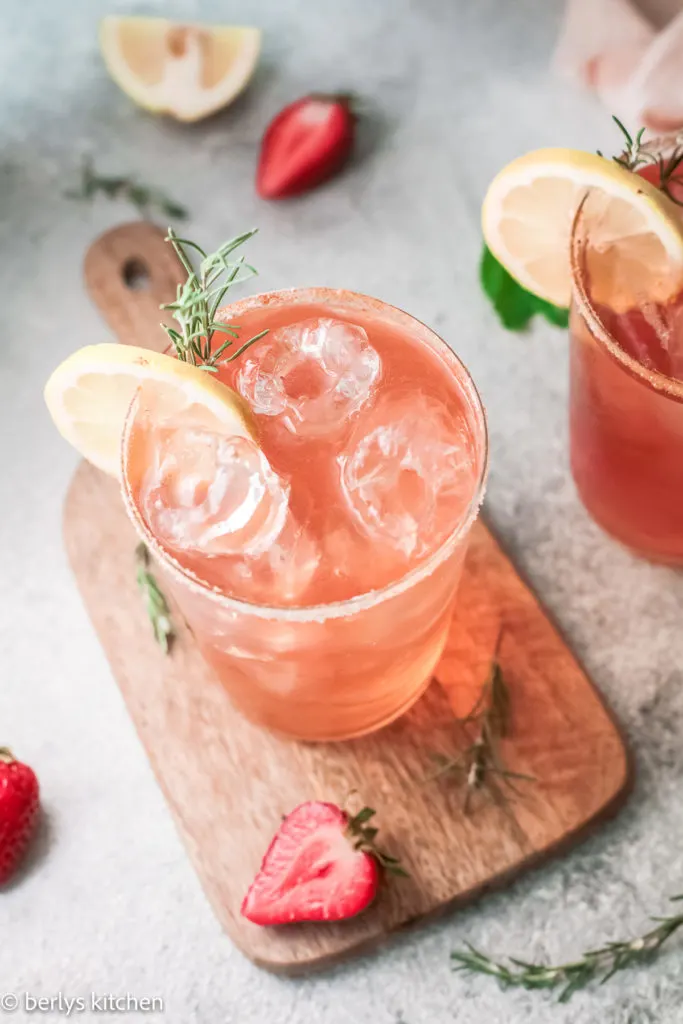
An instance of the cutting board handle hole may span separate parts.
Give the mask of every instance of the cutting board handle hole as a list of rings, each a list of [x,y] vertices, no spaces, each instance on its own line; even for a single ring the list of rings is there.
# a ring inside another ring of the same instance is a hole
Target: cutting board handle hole
[[[151,280],[151,276],[149,268],[145,261],[137,257],[131,257],[123,264],[122,271],[122,278],[127,288],[134,291],[142,291],[149,288]]]

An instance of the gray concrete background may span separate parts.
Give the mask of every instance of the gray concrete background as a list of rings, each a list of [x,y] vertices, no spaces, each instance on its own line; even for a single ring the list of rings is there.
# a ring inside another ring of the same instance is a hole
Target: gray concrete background
[[[670,1024],[683,1020],[683,960],[677,940],[659,962],[557,1008],[539,993],[501,992],[490,980],[452,975],[447,954],[466,939],[491,951],[527,957],[570,958],[586,947],[643,928],[647,914],[666,911],[668,896],[683,889],[682,575],[638,562],[601,534],[579,506],[568,474],[566,426],[567,350],[565,334],[539,323],[526,337],[503,334],[477,289],[478,207],[487,180],[511,156],[540,145],[612,146],[608,117],[589,98],[554,80],[547,69],[560,18],[560,0],[289,0],[204,0],[146,4],[98,0],[5,0],[0,6],[0,296],[0,425],[3,442],[0,531],[0,737],[37,768],[49,820],[20,883],[0,896],[0,989],[44,995],[114,992],[164,996],[168,1024],[275,1023],[441,1024],[447,1022]],[[264,287],[313,284],[354,287],[398,304],[438,328],[471,367],[490,413],[493,465],[486,509],[500,536],[564,630],[630,736],[639,768],[635,794],[620,818],[578,849],[475,907],[401,940],[380,955],[310,980],[281,981],[251,967],[220,932],[184,853],[71,579],[60,540],[62,498],[77,459],[49,424],[40,393],[49,369],[76,347],[108,336],[81,285],[81,257],[95,234],[131,216],[131,209],[100,199],[91,208],[64,199],[84,152],[94,153],[99,170],[138,174],[190,206],[192,236],[211,244],[251,223],[262,227],[252,251]],[[180,128],[135,110],[104,73],[95,38],[100,15],[124,9],[260,25],[265,31],[265,56],[253,88],[233,109],[203,125]],[[335,182],[298,202],[270,205],[256,199],[252,183],[256,149],[264,124],[283,103],[307,92],[340,89],[357,91],[372,108],[377,145]]]

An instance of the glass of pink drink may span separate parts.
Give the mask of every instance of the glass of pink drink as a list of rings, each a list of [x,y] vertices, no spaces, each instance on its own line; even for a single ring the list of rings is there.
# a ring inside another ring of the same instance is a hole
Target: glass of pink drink
[[[269,333],[231,364],[221,366],[219,379],[239,393],[255,417],[256,439],[221,437],[199,425],[160,418],[152,397],[143,388],[129,415],[123,449],[124,496],[129,514],[158,561],[164,579],[206,658],[238,707],[258,725],[304,740],[339,740],[361,735],[386,725],[410,707],[428,685],[445,644],[468,536],[482,500],[487,466],[487,436],[484,410],[468,371],[437,334],[402,311],[362,295],[329,289],[301,289],[254,296],[224,309],[222,314],[245,338],[266,329]]]
[[[572,472],[582,501],[595,520],[610,534],[644,558],[676,565],[683,564],[683,294],[673,275],[679,273],[672,267],[670,281],[664,276],[656,282],[658,293],[639,294],[623,282],[627,268],[632,283],[634,269],[621,267],[618,250],[608,257],[593,245],[600,215],[599,199],[590,193],[576,217],[572,241],[573,300],[570,323],[570,447]],[[652,168],[648,166],[646,176],[651,177]]]

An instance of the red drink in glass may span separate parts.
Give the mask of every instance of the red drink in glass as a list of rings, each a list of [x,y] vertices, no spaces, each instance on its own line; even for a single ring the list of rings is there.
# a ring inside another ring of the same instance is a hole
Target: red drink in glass
[[[609,267],[604,266],[605,255],[591,251],[591,196],[575,221],[572,245],[573,302],[570,323],[570,444],[572,472],[582,501],[595,520],[609,533],[638,554],[655,561],[683,565],[683,296],[674,280],[659,280],[656,294],[626,295],[620,286],[618,252]]]

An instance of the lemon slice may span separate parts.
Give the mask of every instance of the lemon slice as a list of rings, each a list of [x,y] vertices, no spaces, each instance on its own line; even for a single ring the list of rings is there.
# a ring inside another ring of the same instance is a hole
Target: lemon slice
[[[81,348],[59,365],[48,380],[44,394],[49,411],[60,433],[90,462],[112,476],[120,476],[121,442],[127,414],[139,387],[153,386],[155,398],[155,412],[161,418],[188,414],[196,424],[220,431],[230,436],[256,437],[251,411],[241,397],[216,379],[211,373],[167,355],[131,346],[105,343]]]
[[[110,76],[134,102],[153,112],[168,114],[182,121],[196,121],[229,104],[246,86],[257,64],[261,42],[260,29],[247,27],[185,25],[158,18],[109,16],[102,21],[100,33],[101,50]]]
[[[621,303],[626,295],[648,294],[650,299],[662,301],[679,291],[683,277],[683,231],[676,208],[664,194],[640,176],[598,155],[567,149],[539,149],[513,161],[500,171],[489,187],[482,208],[482,229],[489,249],[523,287],[553,304],[568,307],[571,294],[569,248],[572,224],[578,205],[589,190],[600,190],[601,212],[595,223],[599,237],[591,238],[591,246],[603,254],[612,249],[619,259]],[[613,281],[615,276],[603,266],[602,272]]]

